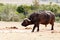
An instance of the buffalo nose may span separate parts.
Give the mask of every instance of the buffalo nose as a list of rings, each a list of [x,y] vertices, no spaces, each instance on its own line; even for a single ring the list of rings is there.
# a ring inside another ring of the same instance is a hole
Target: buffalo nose
[[[25,26],[23,23],[20,25]]]

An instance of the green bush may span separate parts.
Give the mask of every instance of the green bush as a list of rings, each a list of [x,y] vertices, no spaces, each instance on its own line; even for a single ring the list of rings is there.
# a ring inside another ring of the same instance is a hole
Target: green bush
[[[2,20],[0,21],[10,21],[11,17],[12,17],[17,14],[15,14],[16,8],[16,6],[15,5],[7,4],[8,5],[4,5],[3,10],[2,10],[0,15]]]
[[[17,12],[22,13],[24,12],[24,7],[22,5],[17,7]]]
[[[26,17],[29,11],[30,10],[31,10],[30,6],[25,5],[21,5],[17,7],[17,12],[20,13],[21,13]]]
[[[4,4],[2,3],[0,3],[0,6],[4,6]]]
[[[23,12],[30,10],[30,6],[25,5],[21,5],[17,7],[17,12],[21,13],[25,13]]]
[[[57,13],[57,12],[59,8],[58,7],[60,6],[56,5],[46,5],[42,4],[41,6],[40,4],[39,10],[49,10],[55,13]]]
[[[60,17],[55,17],[56,22],[60,22]]]

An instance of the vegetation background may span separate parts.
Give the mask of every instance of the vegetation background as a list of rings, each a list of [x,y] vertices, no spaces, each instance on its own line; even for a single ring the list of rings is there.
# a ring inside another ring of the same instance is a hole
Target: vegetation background
[[[49,5],[39,4],[40,3],[36,0],[34,2],[33,0],[33,5],[28,6],[30,5],[19,5],[19,6],[11,4],[5,4],[5,5],[2,3],[0,3],[0,21],[9,21],[7,22],[11,21],[14,22],[12,21],[17,22],[19,22],[23,20],[23,19],[27,17],[32,13],[35,11],[44,10],[48,10],[54,12],[56,17],[55,16],[56,22],[60,22],[60,5],[54,4],[53,5],[51,1]]]

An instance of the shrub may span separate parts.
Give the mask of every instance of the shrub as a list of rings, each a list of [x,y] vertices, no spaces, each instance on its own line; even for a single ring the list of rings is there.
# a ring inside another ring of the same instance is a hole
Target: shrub
[[[56,22],[60,22],[60,17],[55,17]]]
[[[22,13],[24,12],[24,7],[22,5],[17,7],[17,12]]]
[[[0,6],[4,6],[4,4],[2,3],[0,3]]]
[[[25,5],[21,5],[17,7],[17,12],[21,13],[26,17],[28,13],[28,12],[30,9],[31,11],[30,6]]]

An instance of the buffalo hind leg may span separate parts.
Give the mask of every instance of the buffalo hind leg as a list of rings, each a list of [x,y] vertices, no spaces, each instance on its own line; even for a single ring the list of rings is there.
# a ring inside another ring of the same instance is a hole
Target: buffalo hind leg
[[[44,26],[47,27],[47,25]]]
[[[50,24],[52,25],[51,30],[54,30],[54,23]]]

